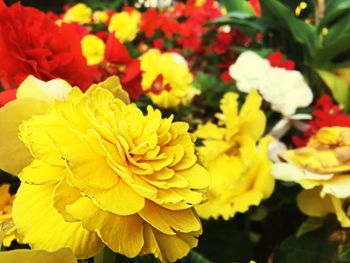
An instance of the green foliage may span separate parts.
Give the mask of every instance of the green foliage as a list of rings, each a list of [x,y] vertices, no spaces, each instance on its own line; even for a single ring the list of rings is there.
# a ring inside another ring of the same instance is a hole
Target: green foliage
[[[332,262],[331,258],[336,254],[336,245],[331,243],[327,241],[328,235],[325,231],[319,230],[317,231],[310,232],[300,237],[292,236],[283,242],[274,257],[273,263],[316,263],[328,263]]]
[[[335,72],[326,71],[320,70],[318,72],[321,77],[330,89],[331,90],[334,97],[344,109],[345,111],[349,112],[350,110],[350,83],[349,79],[350,75],[350,68],[347,69],[339,70]],[[348,79],[344,78],[344,75],[346,78],[346,75]]]
[[[222,2],[225,6],[226,8],[229,12],[234,11],[242,11],[250,14],[254,14],[254,13],[251,6],[250,5],[246,0],[233,0],[235,1],[229,0],[222,0]]]
[[[297,234],[296,232],[296,237],[298,238],[305,234],[320,228],[323,226],[323,219],[319,218],[310,217],[306,220],[305,220],[299,228]]]

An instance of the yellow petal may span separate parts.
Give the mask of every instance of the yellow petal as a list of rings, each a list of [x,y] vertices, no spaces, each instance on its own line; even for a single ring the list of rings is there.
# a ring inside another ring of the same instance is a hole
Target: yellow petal
[[[0,252],[0,262],[3,263],[44,263],[42,262],[49,263],[55,263],[59,262],[70,263],[76,263],[77,260],[72,251],[66,248],[63,248],[56,251],[51,252],[42,250],[31,250],[21,249],[10,251]]]
[[[201,229],[201,225],[199,220],[192,209],[189,209],[174,211],[161,207],[153,202],[147,201],[143,210],[138,213],[142,218],[155,228],[161,232],[165,234],[171,235],[175,235],[175,231],[183,232],[188,233],[188,232],[197,231]]]
[[[115,97],[120,99],[121,100],[125,103],[128,104],[130,103],[130,99],[128,93],[124,90],[123,89],[120,83],[120,81],[118,77],[116,76],[111,76],[104,81],[97,84],[93,84],[92,87],[98,87],[106,89],[110,91]],[[91,90],[91,89],[92,88],[88,89]]]
[[[239,117],[241,125],[240,132],[243,134],[248,134],[256,141],[261,137],[265,130],[266,118],[263,112],[259,109],[262,102],[262,98],[261,98],[256,90],[252,90],[248,95],[240,111]]]
[[[120,216],[107,212],[103,211],[93,204],[87,197],[82,197],[78,201],[67,207],[68,212],[72,214],[74,217],[79,218],[86,229],[96,232],[105,244],[115,252],[120,253],[129,257],[134,257],[138,255],[144,243],[143,236],[143,221],[138,215]]]
[[[17,91],[17,98],[31,98],[41,100],[48,102],[52,102],[54,99],[61,100],[65,99],[72,88],[69,83],[62,79],[54,79],[47,82],[40,80],[35,77],[30,75],[22,82]]]
[[[196,236],[200,234],[200,231],[196,232],[187,233],[183,234],[184,233],[178,233],[177,235],[173,236],[166,235],[162,233],[155,229],[153,231],[161,252],[164,258],[164,262],[168,261],[173,262],[187,255],[193,247],[197,246],[198,240]]]
[[[220,140],[223,138],[225,130],[223,128],[219,128],[218,126],[214,124],[209,122],[204,125],[200,125],[197,129],[195,133],[195,135],[199,137],[200,138],[209,139],[213,139]]]
[[[133,189],[122,180],[119,180],[118,184],[114,187],[108,190],[104,190],[86,189],[85,193],[94,200],[97,206],[103,210],[111,212],[120,215],[124,216],[134,214],[138,212],[143,209],[145,203],[145,199],[134,191]]]
[[[36,159],[35,158],[31,164],[24,168],[22,172],[19,175],[19,179],[20,177],[21,181],[29,184],[39,184],[52,183],[61,179],[66,175],[66,170],[64,167],[60,166],[54,166],[48,165]]]
[[[297,204],[300,210],[305,214],[309,216],[316,217],[325,217],[328,213],[332,213],[335,211],[334,210],[331,198],[328,195],[323,198],[321,198],[320,193],[321,188],[317,187],[319,188],[314,188],[310,190],[303,190],[298,194],[297,199]]]
[[[177,171],[176,173],[184,177],[189,183],[190,188],[193,189],[202,189],[208,187],[209,183],[209,175],[207,170],[202,166],[198,164],[196,164],[190,168],[185,170]]]
[[[85,230],[80,222],[66,222],[56,209],[52,205],[52,195],[54,190],[55,184],[47,185],[29,185],[22,182],[13,205],[13,219],[18,229],[18,233],[23,237],[23,242],[28,244],[34,249],[54,250],[65,247],[70,248],[79,259],[92,257],[98,253],[103,248],[103,244],[95,233]]]
[[[335,212],[336,215],[338,220],[341,224],[342,227],[350,227],[350,220],[347,214],[344,212],[343,207],[343,201],[338,198],[334,197],[335,196],[330,196]]]
[[[81,196],[81,192],[77,189],[69,185],[65,179],[64,179],[58,183],[55,188],[53,194],[53,204],[54,206],[60,214],[64,217],[65,221],[69,222],[73,222],[77,221],[77,218],[72,217],[66,210],[66,206],[73,203],[78,200]]]
[[[256,162],[250,170],[256,172],[256,176],[254,184],[253,189],[260,191],[263,193],[264,198],[268,198],[272,193],[275,185],[275,181],[274,178],[271,173],[272,163],[268,158],[268,150],[267,148],[270,141],[270,137],[266,137],[261,140],[259,144],[259,148]]]
[[[321,193],[322,195],[329,194],[334,196],[338,198],[348,198],[350,195],[350,175],[338,175],[326,181],[322,182],[323,187]]]
[[[23,99],[18,99],[10,102],[0,109],[0,168],[9,173],[16,175],[26,166],[30,164],[33,159],[29,151],[23,143],[18,139],[19,126],[23,120],[27,120],[32,116],[36,114],[41,114],[46,112],[49,106],[46,102],[29,98],[25,98]]]

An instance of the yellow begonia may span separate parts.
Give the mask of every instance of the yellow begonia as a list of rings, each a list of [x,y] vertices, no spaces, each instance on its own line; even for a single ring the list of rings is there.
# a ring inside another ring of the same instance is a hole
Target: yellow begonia
[[[156,104],[160,107],[165,108],[175,107],[182,103],[183,104],[189,103],[191,96],[195,95],[194,88],[192,85],[193,77],[187,66],[171,53],[162,53],[158,50],[152,49],[140,57],[141,62],[142,78],[141,84],[144,91],[151,99]]]
[[[211,217],[217,218],[221,216],[226,220],[232,217],[238,212],[243,213],[247,211],[250,206],[259,205],[262,200],[267,198],[271,195],[274,188],[274,179],[270,172],[272,165],[268,158],[267,149],[270,137],[265,137],[259,141],[258,149],[256,149],[256,145],[265,130],[266,118],[260,107],[262,100],[256,91],[251,91],[239,112],[238,107],[238,95],[234,93],[226,93],[221,102],[221,107],[222,113],[217,113],[218,124],[208,123],[198,128],[195,135],[203,139],[203,146],[198,148],[199,156],[200,160],[208,170],[210,175],[210,184],[208,194],[208,201],[195,207],[201,217],[207,219]]]
[[[109,32],[114,32],[115,36],[120,42],[131,41],[135,39],[139,31],[139,27],[141,19],[141,15],[137,10],[133,10],[132,12],[123,11],[115,14],[111,17],[110,22],[108,28]]]
[[[92,16],[93,18],[93,22],[97,24],[99,23],[103,23],[107,22],[108,18],[108,15],[106,11],[95,11]]]
[[[97,37],[97,36],[89,34],[89,35],[84,36],[81,41],[82,51],[82,53],[87,60],[87,64],[90,65],[94,65],[98,64],[104,60],[105,52],[105,45],[104,41]]]
[[[293,181],[301,185],[307,191],[301,193],[298,200],[298,205],[305,214],[321,217],[328,213],[335,213],[343,227],[350,227],[350,219],[345,215],[350,214],[350,211],[343,211],[342,204],[346,199],[350,197],[350,128],[342,127],[326,127],[319,130],[310,140],[308,144],[304,147],[293,150],[288,150],[280,156],[287,162],[275,164],[272,170],[273,174],[277,179],[285,181]],[[313,212],[317,206],[322,206],[326,212]],[[314,196],[308,200],[306,196]],[[318,197],[316,199],[316,193],[318,193]]]
[[[115,78],[93,86],[84,94],[77,88],[72,88],[64,100],[48,101],[46,110],[27,119],[20,125],[19,138],[28,148],[33,158],[31,164],[25,167],[19,175],[21,182],[13,207],[13,218],[23,242],[27,243],[34,249],[54,250],[64,247],[70,248],[78,258],[87,258],[95,255],[106,245],[115,252],[131,257],[147,254],[153,254],[163,262],[169,261],[173,262],[187,254],[191,248],[197,245],[197,237],[202,231],[200,222],[193,207],[203,201],[208,183],[207,171],[197,163],[194,144],[188,131],[189,125],[183,122],[172,122],[173,117],[163,119],[160,112],[150,107],[146,116],[133,104],[126,104],[123,93],[120,100],[111,93],[122,94]],[[1,138],[0,144],[6,143],[6,138]],[[0,120],[4,117],[0,111]]]
[[[92,9],[85,4],[83,3],[79,3],[69,8],[65,13],[63,17],[63,21],[66,22],[75,22],[81,24],[86,24],[91,22],[92,10]]]

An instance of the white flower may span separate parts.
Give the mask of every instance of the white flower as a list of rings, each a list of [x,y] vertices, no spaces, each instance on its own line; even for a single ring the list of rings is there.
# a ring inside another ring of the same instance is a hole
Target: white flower
[[[257,54],[251,51],[246,51],[239,56],[235,64],[231,65],[229,69],[230,76],[236,80],[237,88],[242,92],[248,92],[253,89],[257,89],[262,95],[265,101],[270,102],[272,110],[279,112],[288,117],[294,114],[299,107],[306,107],[312,102],[313,96],[312,91],[305,81],[302,75],[299,71],[291,70],[275,67],[271,67],[269,61],[261,57]]]
[[[229,69],[229,73],[232,78],[236,80],[238,90],[242,91],[247,93],[253,89],[258,89],[260,85],[261,81],[271,67],[268,61],[262,58],[254,52],[250,51],[246,51],[239,56],[235,64],[231,65]]]
[[[271,103],[272,109],[276,111],[281,113],[286,116],[289,116],[295,113],[296,109],[300,107],[306,107],[312,102],[313,96],[312,92],[309,86],[305,82],[303,77],[300,72],[296,71],[292,71],[286,70],[282,68],[271,68],[267,72],[267,74],[262,78],[258,88],[260,92],[265,100]]]

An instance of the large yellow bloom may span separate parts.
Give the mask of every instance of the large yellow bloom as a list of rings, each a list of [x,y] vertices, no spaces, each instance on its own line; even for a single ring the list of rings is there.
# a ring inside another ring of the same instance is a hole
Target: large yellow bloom
[[[119,81],[115,78],[93,86],[84,94],[77,88],[71,89],[64,99],[47,102],[47,108],[23,122],[20,126],[19,136],[29,150],[33,158],[31,162],[19,175],[22,182],[13,205],[13,218],[19,232],[23,237],[23,241],[35,249],[53,250],[63,247],[69,247],[78,258],[88,258],[98,253],[104,244],[114,251],[130,257],[146,254],[153,254],[163,262],[174,261],[186,255],[192,247],[196,246],[198,235],[202,232],[200,222],[192,206],[203,201],[203,190],[207,187],[208,181],[206,170],[198,164],[187,123],[181,122],[172,122],[172,117],[163,119],[160,112],[149,107],[146,116],[133,104],[128,104],[113,95],[110,90],[120,91]]]
[[[350,128],[342,127],[326,127],[319,130],[310,140],[306,147],[290,150],[282,154],[282,158],[288,162],[280,163],[274,165],[272,172],[277,179],[296,182],[302,186],[305,190],[300,193],[297,200],[299,208],[306,214],[311,216],[322,217],[329,213],[335,213],[343,227],[350,227],[350,220],[346,215],[350,215],[350,211],[344,211],[342,208],[344,203],[350,196]]]
[[[272,164],[268,159],[267,148],[270,138],[268,137],[262,138],[256,151],[256,144],[264,132],[266,120],[264,113],[259,109],[261,104],[262,100],[256,91],[252,91],[248,96],[240,111],[238,111],[238,95],[234,93],[226,93],[221,102],[221,107],[222,113],[216,115],[219,121],[219,125],[208,123],[198,128],[196,135],[203,139],[204,146],[198,148],[200,160],[209,171],[211,180],[207,202],[196,207],[198,212],[201,217],[206,218],[212,217],[217,218],[221,216],[226,220],[234,216],[237,212],[244,213],[253,205],[259,205],[262,200],[268,198],[272,193],[274,186],[274,180],[270,172]]]
[[[175,107],[182,103],[186,103],[193,92],[194,88],[192,85],[193,77],[187,66],[179,60],[177,56],[171,53],[162,53],[158,50],[152,49],[141,56],[141,69],[143,72],[141,85],[146,94],[151,98],[151,100],[159,106],[164,108]]]
[[[63,21],[66,22],[75,22],[81,24],[86,24],[91,22],[92,10],[92,9],[85,4],[83,3],[79,3],[69,8],[66,12],[63,17]]]
[[[139,32],[139,27],[141,19],[141,15],[137,10],[133,10],[132,12],[123,11],[115,14],[112,16],[108,28],[109,32],[114,32],[116,38],[121,42],[129,41],[133,41],[136,37],[138,32]]]
[[[90,65],[94,65],[98,64],[104,60],[105,54],[105,45],[104,41],[94,35],[90,34],[85,36],[81,39],[82,53],[87,60],[87,64]]]

